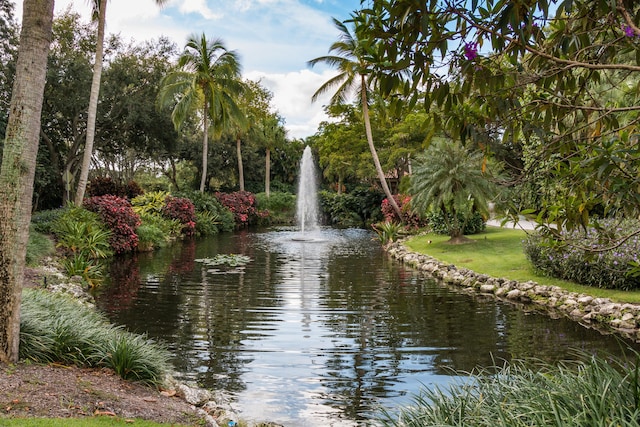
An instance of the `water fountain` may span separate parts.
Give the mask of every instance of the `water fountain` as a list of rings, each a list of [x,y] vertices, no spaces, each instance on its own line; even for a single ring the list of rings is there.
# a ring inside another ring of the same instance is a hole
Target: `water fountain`
[[[300,236],[293,239],[302,241],[313,240],[306,233],[312,233],[319,230],[318,220],[319,216],[318,207],[317,192],[316,168],[310,146],[306,146],[300,164],[300,174],[298,187],[296,220],[300,231]]]

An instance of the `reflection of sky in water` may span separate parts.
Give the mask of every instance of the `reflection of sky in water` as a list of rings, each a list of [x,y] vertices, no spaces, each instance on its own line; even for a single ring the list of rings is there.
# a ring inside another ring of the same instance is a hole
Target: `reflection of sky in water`
[[[570,348],[618,348],[616,341],[574,323],[523,312],[494,301],[462,294],[424,278],[385,257],[373,233],[362,230],[321,230],[319,235],[305,236],[312,241],[298,241],[299,232],[291,227],[274,232],[236,234],[199,242],[192,251],[195,258],[213,257],[217,254],[245,254],[253,260],[236,274],[213,274],[200,264],[188,269],[174,263],[182,254],[161,251],[149,256],[150,263],[168,253],[166,262],[155,262],[155,271],[141,262],[140,271],[146,270],[133,302],[118,309],[107,310],[114,322],[165,340],[176,356],[174,361],[181,377],[213,389],[230,392],[241,417],[249,420],[277,422],[287,426],[354,426],[366,419],[379,408],[411,403],[412,395],[424,387],[445,386],[453,380],[452,369],[470,371],[479,366],[489,366],[501,358],[534,356],[556,361],[572,353]]]

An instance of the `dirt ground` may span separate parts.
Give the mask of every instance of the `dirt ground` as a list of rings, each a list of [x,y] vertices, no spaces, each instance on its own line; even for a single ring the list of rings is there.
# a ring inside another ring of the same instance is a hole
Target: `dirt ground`
[[[172,424],[181,424],[189,426],[205,426],[205,418],[191,405],[178,396],[174,390],[161,390],[122,379],[111,370],[82,368],[52,364],[46,365],[20,362],[14,365],[0,365],[0,419],[10,417],[70,417],[115,416],[126,419],[143,419]],[[27,268],[25,272],[25,286],[32,287],[42,284],[42,276],[37,269]]]
[[[111,371],[104,369],[88,369],[50,364],[42,365],[19,363],[15,365],[0,365],[0,420],[4,417],[87,417],[99,415],[108,416],[116,416],[126,419],[143,419],[166,423],[191,425],[205,425],[203,416],[198,414],[196,409],[182,399],[175,396],[175,391],[171,390],[164,391],[123,380]]]

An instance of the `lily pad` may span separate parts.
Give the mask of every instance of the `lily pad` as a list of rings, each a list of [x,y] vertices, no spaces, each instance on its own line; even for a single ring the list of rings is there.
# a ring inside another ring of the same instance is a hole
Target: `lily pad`
[[[208,266],[213,266],[226,265],[230,267],[234,267],[243,266],[250,262],[251,258],[247,256],[239,254],[219,254],[212,258],[206,258],[196,259],[193,261],[202,263]]]

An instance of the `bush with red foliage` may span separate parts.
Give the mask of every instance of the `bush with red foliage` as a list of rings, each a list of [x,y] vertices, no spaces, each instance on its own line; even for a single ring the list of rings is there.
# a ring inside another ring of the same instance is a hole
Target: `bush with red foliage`
[[[129,201],[124,198],[111,195],[104,195],[90,198],[84,200],[83,206],[88,210],[97,213],[103,222],[111,232],[110,243],[116,254],[134,251],[138,244],[138,237],[134,230],[140,225],[140,218],[133,210]]]
[[[120,197],[132,199],[133,198],[144,193],[143,189],[134,180],[130,181],[126,184],[122,184],[113,180],[110,176],[98,176],[90,180],[87,189],[87,193],[89,197],[94,197],[108,195],[114,195]]]
[[[426,225],[426,221],[412,211],[410,201],[411,203],[411,196],[407,195],[399,195],[397,194],[393,196],[402,213],[402,218],[399,218],[393,207],[386,197],[382,202],[381,209],[385,219],[388,222],[403,223],[408,226],[418,228]]]
[[[178,220],[183,226],[182,233],[189,236],[195,233],[196,220],[194,203],[190,199],[178,197],[168,196],[165,200],[165,204],[162,209],[162,215],[170,219]]]
[[[253,193],[245,191],[237,191],[239,192],[227,193],[216,193],[215,195],[219,202],[233,213],[235,222],[237,227],[242,227],[247,226],[252,223],[258,218],[265,217],[269,213],[264,211],[258,211],[256,207],[256,199]]]

